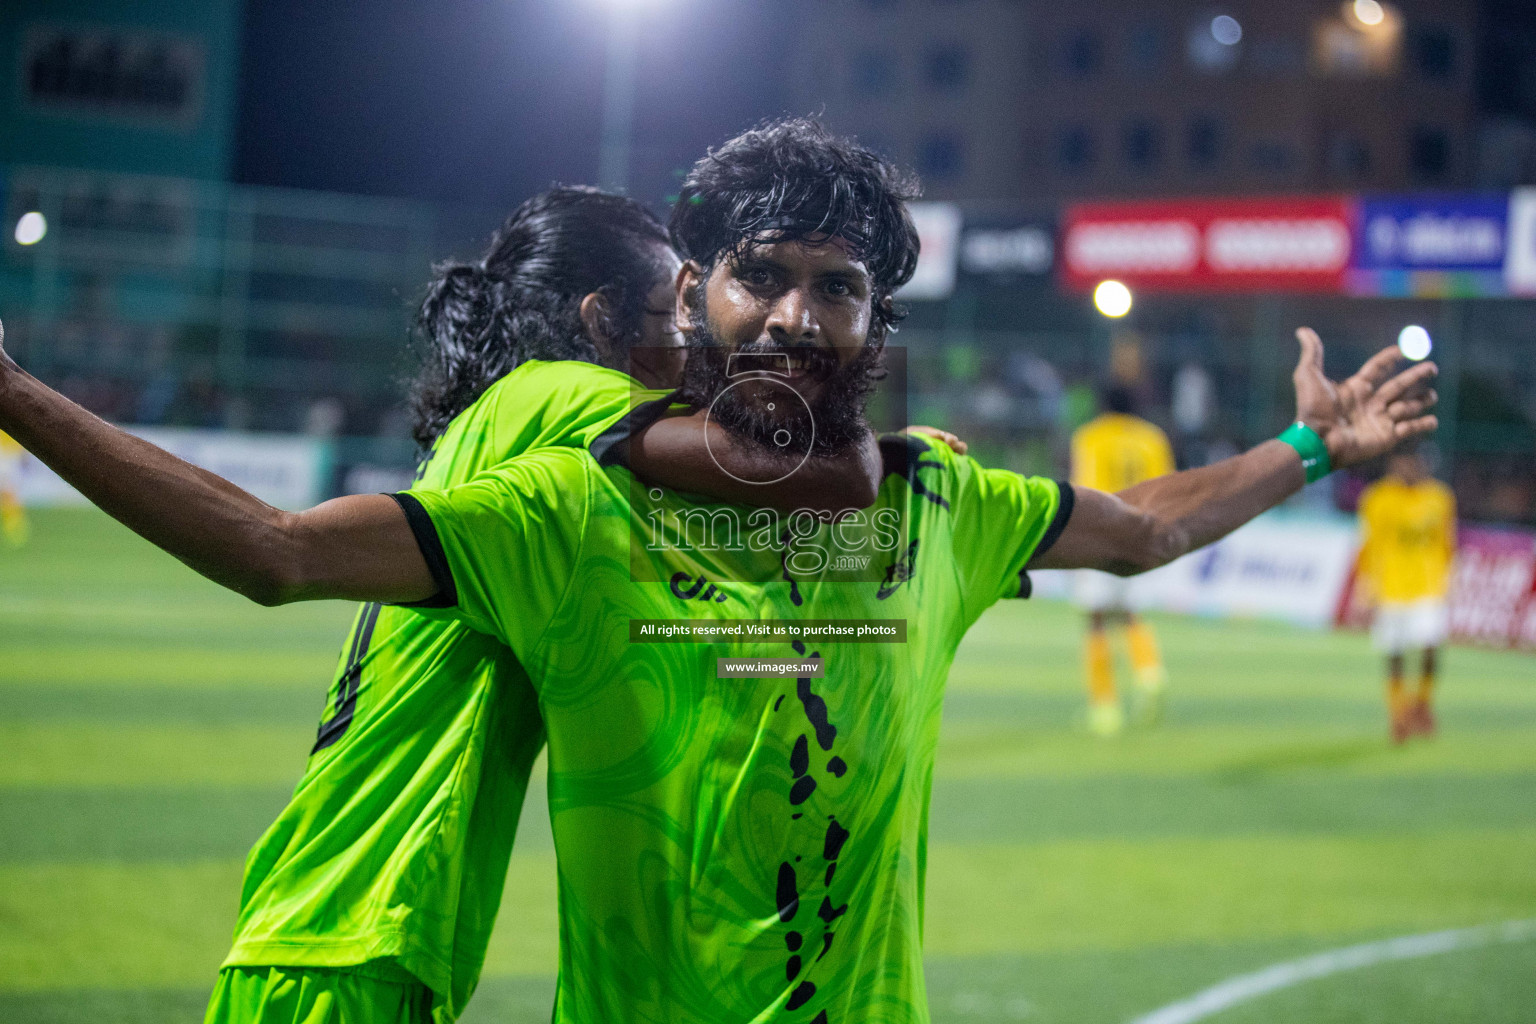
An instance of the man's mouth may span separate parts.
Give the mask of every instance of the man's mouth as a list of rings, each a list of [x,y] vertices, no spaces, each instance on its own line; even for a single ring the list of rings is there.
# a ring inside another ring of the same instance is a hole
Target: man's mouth
[[[738,352],[732,357],[729,375],[733,377],[748,373],[761,373],[795,382],[822,379],[832,374],[836,368],[836,360],[830,351],[822,348],[807,346],[806,347],[765,349]]]

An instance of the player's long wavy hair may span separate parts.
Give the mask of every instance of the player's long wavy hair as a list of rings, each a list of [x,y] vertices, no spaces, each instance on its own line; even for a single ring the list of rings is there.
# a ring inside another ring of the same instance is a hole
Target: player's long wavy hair
[[[720,258],[737,258],[747,245],[764,240],[800,240],[823,235],[842,238],[869,270],[873,280],[873,321],[870,342],[878,348],[905,313],[890,297],[915,271],[919,249],[918,236],[905,204],[921,195],[918,180],[852,140],[835,136],[813,118],[789,118],[769,122],[736,136],[698,161],[685,179],[669,222],[670,237],[679,254],[711,270]]]
[[[636,201],[588,187],[556,187],[524,202],[501,226],[481,260],[468,263],[453,261],[438,264],[415,318],[413,338],[422,365],[410,389],[414,439],[425,449],[491,385],[527,359],[600,361],[598,350],[584,330],[579,311],[584,296],[600,291],[608,300],[618,368],[641,335],[646,295],[670,271],[663,255],[670,242],[660,221]]]

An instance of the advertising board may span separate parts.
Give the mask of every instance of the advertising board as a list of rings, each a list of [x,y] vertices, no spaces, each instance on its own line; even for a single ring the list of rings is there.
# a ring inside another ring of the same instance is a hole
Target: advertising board
[[[1352,563],[1356,534],[1351,521],[1300,519],[1269,515],[1249,523],[1215,544],[1133,580],[1133,602],[1138,608],[1221,617],[1250,617],[1276,619],[1320,628],[1330,625]],[[1038,597],[1070,597],[1071,572],[1031,572]]]
[[[1366,196],[1359,200],[1355,227],[1354,262],[1348,276],[1348,290],[1355,295],[1406,297],[1494,296],[1503,294],[1509,196],[1468,194],[1464,195]]]
[[[1352,206],[1344,197],[1299,197],[1266,199],[1221,199],[1168,202],[1127,202],[1080,204],[1070,207],[1065,215],[1059,264],[1062,281],[1071,289],[1088,290],[1104,279],[1118,279],[1135,289],[1177,291],[1342,292],[1352,250]]]
[[[331,463],[330,445],[322,439],[292,435],[251,434],[199,429],[133,427],[130,432],[199,467],[215,473],[274,506],[290,509],[308,508],[327,496]],[[28,454],[21,462],[19,488],[21,499],[27,505],[84,505],[86,500],[44,465]]]
[[[960,240],[960,270],[969,275],[987,277],[1033,277],[1048,274],[1054,265],[1055,243],[1053,226],[1042,222],[1031,221],[1003,224],[966,224]]]
[[[953,292],[957,275],[958,252],[962,218],[960,207],[954,203],[940,202],[919,202],[909,204],[908,209],[918,233],[921,247],[918,263],[913,277],[897,294],[903,300],[937,300],[946,298]]]

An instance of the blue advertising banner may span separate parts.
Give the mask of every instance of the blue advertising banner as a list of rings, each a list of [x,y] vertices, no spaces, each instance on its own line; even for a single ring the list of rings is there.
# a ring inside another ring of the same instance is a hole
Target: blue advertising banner
[[[1358,295],[1417,297],[1491,296],[1504,295],[1504,272],[1509,204],[1508,195],[1463,194],[1445,195],[1364,196],[1358,199],[1353,264],[1345,279],[1348,292]]]

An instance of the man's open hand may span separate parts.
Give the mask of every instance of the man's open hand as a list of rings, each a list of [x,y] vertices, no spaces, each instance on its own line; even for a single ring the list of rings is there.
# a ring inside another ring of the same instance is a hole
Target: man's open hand
[[[1339,384],[1327,379],[1323,371],[1323,343],[1316,332],[1306,326],[1295,331],[1302,352],[1293,376],[1297,398],[1297,419],[1314,429],[1325,441],[1333,468],[1353,466],[1385,454],[1402,441],[1434,431],[1439,421],[1430,412],[1438,398],[1431,384],[1439,369],[1431,362],[1420,363],[1394,376],[1393,372],[1403,357],[1395,345],[1382,350],[1365,363],[1357,373]]]

